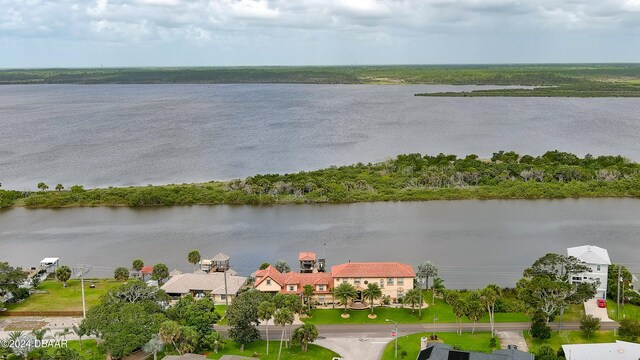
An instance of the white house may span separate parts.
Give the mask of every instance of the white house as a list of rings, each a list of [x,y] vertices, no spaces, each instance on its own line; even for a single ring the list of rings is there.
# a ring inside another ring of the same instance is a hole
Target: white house
[[[606,249],[596,246],[589,245],[567,248],[567,256],[572,256],[586,263],[591,269],[591,271],[575,275],[571,279],[572,283],[594,282],[599,280],[599,284],[597,288],[596,298],[606,298],[607,291],[608,267],[611,263],[608,252]]]
[[[636,360],[640,358],[640,344],[621,341],[617,341],[615,343],[583,344],[562,345],[565,354],[566,360]]]

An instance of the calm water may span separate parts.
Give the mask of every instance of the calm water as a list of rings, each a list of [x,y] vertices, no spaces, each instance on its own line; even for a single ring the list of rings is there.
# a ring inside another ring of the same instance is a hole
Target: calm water
[[[640,161],[640,99],[492,98],[429,98],[412,96],[417,92],[476,88],[446,86],[297,85],[32,85],[0,87],[0,182],[4,188],[31,189],[40,181],[52,184],[99,186],[202,181],[243,177],[257,173],[286,172],[314,169],[336,164],[376,161],[407,152],[491,155],[494,150],[507,149],[536,154],[556,148],[581,154],[622,154]]]
[[[165,261],[171,269],[191,270],[186,258],[188,250],[197,249],[207,257],[222,251],[231,256],[232,267],[248,276],[263,261],[286,260],[296,269],[297,252],[302,251],[315,251],[322,255],[325,241],[328,265],[350,261],[400,261],[414,264],[430,259],[440,267],[441,274],[449,287],[478,287],[491,282],[513,286],[526,265],[548,252],[565,253],[566,247],[591,244],[608,248],[613,261],[627,264],[636,273],[640,272],[640,251],[638,239],[640,232],[640,201],[629,199],[583,199],[578,200],[528,201],[445,201],[414,203],[383,203],[319,206],[290,206],[258,207],[202,206],[146,209],[104,208],[41,210],[13,209],[0,212],[0,259],[25,266],[31,266],[48,256],[59,256],[65,264],[86,263],[94,265],[94,275],[111,277],[116,266],[129,266],[133,258],[140,257],[148,264]]]

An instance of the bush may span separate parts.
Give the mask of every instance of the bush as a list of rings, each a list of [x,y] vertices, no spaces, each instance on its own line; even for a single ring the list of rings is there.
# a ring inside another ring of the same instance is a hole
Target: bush
[[[489,342],[489,345],[491,349],[495,349],[497,346],[497,342],[495,338],[496,337],[492,337]]]
[[[532,337],[535,338],[543,340],[548,339],[551,337],[551,328],[547,325],[545,321],[541,319],[535,319],[532,324],[530,332]]]
[[[619,335],[624,339],[632,342],[636,342],[640,336],[640,320],[632,318],[625,318],[620,320]]]
[[[30,293],[28,289],[23,288],[19,288],[13,291],[12,292],[13,296],[16,301],[20,301],[25,299],[29,297],[30,295]]]
[[[551,347],[547,345],[542,345],[538,350],[535,355],[535,359],[538,360],[556,360],[558,359],[556,351]]]
[[[589,339],[594,333],[600,329],[600,319],[592,315],[585,315],[581,318],[580,323],[580,328]]]

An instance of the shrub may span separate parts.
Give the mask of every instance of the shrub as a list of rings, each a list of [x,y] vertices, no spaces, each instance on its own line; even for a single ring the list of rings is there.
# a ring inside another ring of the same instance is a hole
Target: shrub
[[[535,319],[532,324],[530,332],[532,337],[535,338],[543,340],[548,339],[551,337],[551,328],[547,325],[545,321],[541,319]]]

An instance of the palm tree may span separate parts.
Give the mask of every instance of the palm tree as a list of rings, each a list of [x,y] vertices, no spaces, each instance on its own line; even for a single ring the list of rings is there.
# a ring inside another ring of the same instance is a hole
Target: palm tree
[[[436,266],[432,263],[430,261],[426,261],[418,266],[417,276],[421,279],[425,279],[426,280],[425,284],[425,288],[428,289],[429,287],[429,278],[437,276],[438,270]],[[419,285],[422,287],[422,284]]]
[[[422,306],[423,299],[422,299],[420,295],[421,289],[417,288],[413,288],[415,289],[408,290],[404,295],[402,299],[403,303],[406,304],[410,304],[412,309],[412,313],[415,313],[415,306],[417,305]]]
[[[308,312],[310,313],[311,307],[311,297],[312,297],[314,293],[314,289],[313,285],[308,284],[303,287],[303,295],[306,299],[308,308]]]
[[[196,269],[196,265],[200,262],[201,258],[201,256],[198,250],[193,250],[188,253],[188,262],[194,265],[194,273]]]
[[[63,190],[64,188],[65,187],[61,184],[57,184],[55,187],[56,190],[59,191]]]
[[[362,295],[364,299],[370,301],[371,307],[371,314],[374,314],[374,301],[382,296],[382,292],[378,284],[378,283],[373,282],[368,284],[367,289],[363,290]]]
[[[263,321],[265,322],[266,338],[267,342],[266,353],[267,356],[269,353],[269,341],[268,326],[268,322],[273,316],[276,310],[274,304],[268,301],[263,301],[258,308],[258,317],[261,322]]]
[[[63,283],[63,287],[67,287],[66,282],[70,279],[71,275],[71,270],[68,266],[64,265],[58,268],[55,273],[56,278]]]
[[[287,308],[283,308],[278,310],[274,314],[274,321],[275,325],[281,326],[283,327],[281,336],[281,340],[277,359],[280,360],[282,347],[282,344],[284,340],[284,335],[286,328],[286,324],[293,323],[294,319],[294,315],[292,311]]]
[[[87,329],[82,323],[78,325],[74,324],[72,325],[72,329],[73,333],[77,335],[79,339],[79,347],[81,352],[82,350],[82,337],[86,335],[87,335]]]
[[[333,293],[334,297],[341,301],[344,305],[344,313],[347,313],[348,302],[353,299],[357,298],[357,292],[354,286],[346,282],[341,283],[341,284],[334,288]]]
[[[439,295],[443,293],[445,290],[444,282],[441,278],[437,277],[435,277],[433,281],[432,290],[433,291],[435,295]]]
[[[501,288],[494,284],[491,284],[486,287],[480,291],[480,298],[483,304],[486,308],[489,314],[489,317],[491,329],[491,336],[494,337],[495,317],[495,305],[498,300],[501,296]]]
[[[318,331],[315,325],[311,324],[306,324],[296,329],[293,335],[293,339],[294,343],[299,343],[301,346],[303,352],[307,352],[308,343],[315,341],[318,337]]]
[[[64,340],[66,340],[66,336],[72,333],[69,328],[65,328],[61,331],[56,333],[56,337],[63,337]]]
[[[143,267],[144,267],[144,263],[142,259],[134,259],[132,263],[132,270],[136,270],[134,271],[138,272],[138,277],[140,277],[140,272]]]
[[[50,336],[48,337],[46,335],[47,332],[51,330],[48,328],[43,328],[41,329],[36,329],[31,332],[35,337],[37,341],[38,340],[41,341],[45,339],[45,338],[50,338]]]
[[[9,333],[9,339],[15,342],[17,339],[24,335],[24,332],[20,331],[13,331]]]

